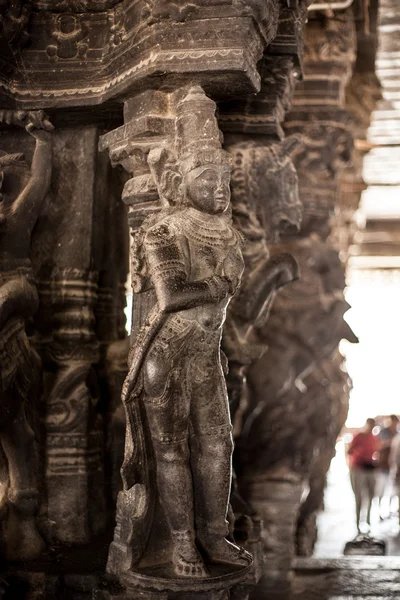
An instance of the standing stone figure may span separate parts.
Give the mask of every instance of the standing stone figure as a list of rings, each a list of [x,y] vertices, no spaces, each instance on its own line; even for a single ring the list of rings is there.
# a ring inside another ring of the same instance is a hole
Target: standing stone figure
[[[27,420],[26,410],[37,392],[40,381],[39,359],[31,347],[25,331],[25,321],[34,314],[38,307],[38,294],[33,282],[30,254],[31,235],[50,185],[52,157],[52,126],[40,112],[28,113],[13,113],[6,111],[0,117],[9,124],[25,125],[26,129],[37,141],[30,170],[22,153],[11,154],[0,152],[0,367],[0,449],[3,466],[0,478],[0,531],[1,551],[8,560],[23,560],[35,558],[44,549],[44,543],[36,527],[35,518],[38,502],[37,477],[34,433]]]
[[[163,577],[201,579],[214,574],[212,565],[221,564],[219,573],[243,570],[251,563],[251,556],[230,539],[227,517],[231,484],[232,433],[220,346],[227,305],[238,287],[243,269],[240,236],[231,225],[230,204],[230,155],[221,149],[220,135],[214,113],[215,105],[198,86],[186,91],[176,107],[175,153],[162,148],[151,149],[148,160],[163,206],[162,210],[144,221],[135,239],[135,279],[142,278],[142,292],[154,295],[143,325],[135,337],[130,359],[130,371],[125,382],[123,395],[127,413],[127,441],[123,468],[124,490],[119,497],[115,538],[110,550],[108,571],[115,573],[128,569],[140,570],[165,565],[161,571]],[[130,548],[129,561],[124,563],[127,557],[125,542]]]

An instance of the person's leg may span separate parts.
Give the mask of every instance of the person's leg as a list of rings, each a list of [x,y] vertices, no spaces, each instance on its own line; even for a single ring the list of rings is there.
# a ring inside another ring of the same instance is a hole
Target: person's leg
[[[352,468],[350,471],[350,479],[353,491],[355,498],[356,520],[357,531],[360,532],[360,519],[362,500],[362,471],[356,468]]]
[[[365,479],[367,494],[368,505],[367,506],[367,516],[366,520],[368,525],[371,526],[371,514],[372,502],[375,495],[376,482],[376,478],[375,471],[372,469],[365,472]]]
[[[382,511],[381,511],[383,496],[384,498],[385,486],[385,478],[384,473],[385,472],[380,469],[379,469],[376,476],[376,495],[378,499],[378,504],[379,516],[381,520],[383,520]]]
[[[393,484],[393,493],[397,496],[398,502],[398,512],[399,526],[400,524],[400,477],[396,474]]]

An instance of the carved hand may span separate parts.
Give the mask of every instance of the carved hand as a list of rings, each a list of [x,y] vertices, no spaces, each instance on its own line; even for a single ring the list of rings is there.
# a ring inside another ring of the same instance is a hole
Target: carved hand
[[[12,311],[12,303],[9,292],[6,288],[8,284],[4,284],[0,289],[0,330],[3,328],[9,318]]]
[[[27,132],[37,139],[41,140],[46,141],[50,139],[51,133],[54,129],[54,126],[50,122],[43,111],[32,111],[27,114],[25,126]]]
[[[213,302],[218,302],[225,298],[232,293],[232,285],[230,281],[226,276],[215,275],[205,280],[209,288],[212,298]]]
[[[223,278],[228,282],[229,286],[229,294],[232,295],[235,293],[239,285],[244,266],[243,259],[241,253],[237,252],[230,252],[220,267]],[[218,265],[216,272],[218,272]]]
[[[233,294],[234,291],[233,282],[231,278],[226,271],[226,260],[225,260],[218,263],[215,270],[215,274],[213,278],[217,283],[218,287],[220,290],[220,296],[218,299],[218,301],[224,298],[229,294]]]
[[[34,111],[22,111],[0,110],[0,122],[9,125],[18,125],[26,128],[27,132],[39,139],[38,132],[52,132],[54,128],[43,111],[42,110]]]

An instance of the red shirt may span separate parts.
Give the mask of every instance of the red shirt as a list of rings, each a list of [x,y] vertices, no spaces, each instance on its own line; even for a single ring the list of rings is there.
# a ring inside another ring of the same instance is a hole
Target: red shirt
[[[377,452],[379,444],[377,438],[372,433],[360,432],[353,438],[348,451],[350,462],[350,468],[363,468],[373,465],[373,455]]]

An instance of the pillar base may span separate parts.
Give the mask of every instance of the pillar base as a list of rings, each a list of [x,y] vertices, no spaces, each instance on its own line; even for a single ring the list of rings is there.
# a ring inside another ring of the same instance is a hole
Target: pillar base
[[[121,575],[121,582],[107,577],[93,590],[93,600],[247,600],[251,589],[253,587],[252,566],[230,573],[199,580],[169,579],[130,572]]]

